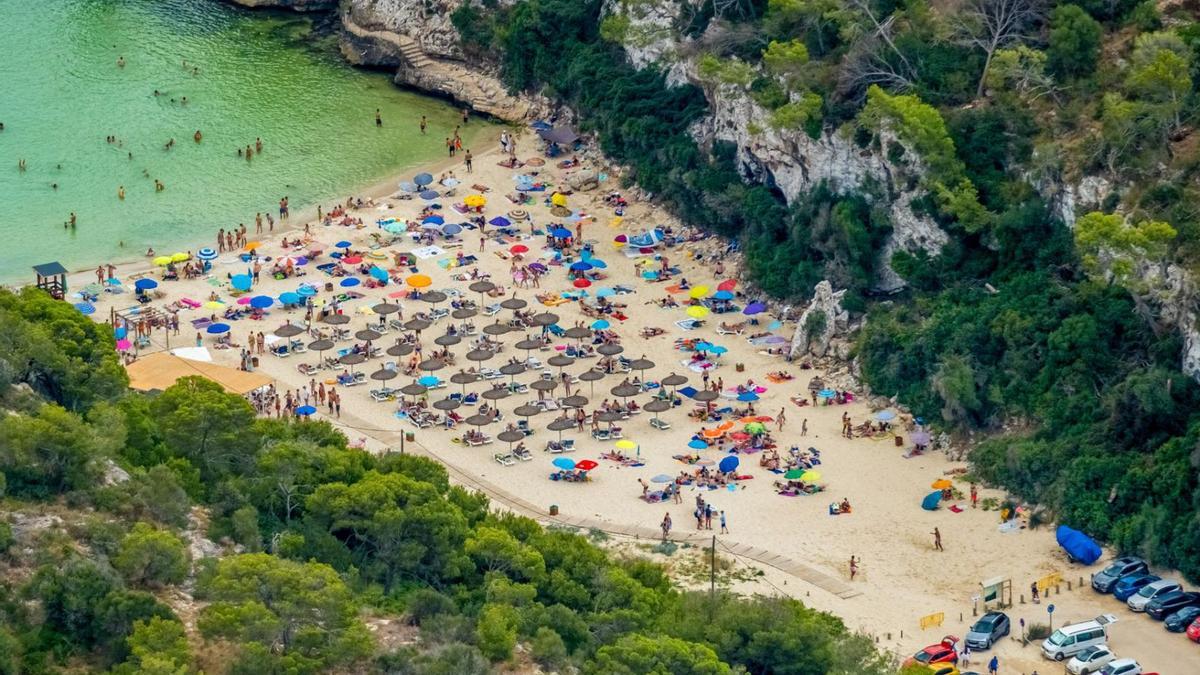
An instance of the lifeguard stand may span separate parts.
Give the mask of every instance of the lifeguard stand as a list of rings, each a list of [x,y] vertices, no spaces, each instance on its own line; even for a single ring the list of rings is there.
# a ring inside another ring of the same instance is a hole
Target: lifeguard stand
[[[36,287],[45,291],[54,298],[60,300],[64,299],[67,291],[66,277],[67,271],[58,261],[33,266],[36,276]]]

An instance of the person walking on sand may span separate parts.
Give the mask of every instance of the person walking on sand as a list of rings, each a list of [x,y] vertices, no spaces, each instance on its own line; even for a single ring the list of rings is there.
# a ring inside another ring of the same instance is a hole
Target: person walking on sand
[[[783,431],[785,424],[786,420],[785,415],[785,408],[781,408],[778,414],[777,419],[777,427],[778,431]]]
[[[997,675],[999,666],[998,656],[993,656],[990,660],[988,664],[988,669],[989,675]]]
[[[479,251],[481,252],[485,250],[486,236],[481,235],[479,240],[480,242],[479,247]]]
[[[801,433],[800,434],[802,437],[807,435],[807,418],[803,418],[802,421]]]
[[[375,124],[377,128],[382,127],[382,122],[381,113],[378,107],[375,112]]]
[[[932,533],[934,540],[934,544],[935,550],[939,551],[944,552],[941,535],[939,528],[935,527]]]
[[[669,533],[672,526],[672,521],[669,512],[667,512],[664,517],[660,525],[662,532],[662,541],[665,543],[668,539]]]
[[[464,127],[469,121],[469,108],[464,107],[462,111],[462,123]]]
[[[470,149],[466,149],[464,158],[466,170],[470,174],[473,170],[473,157]]]
[[[420,132],[422,135],[426,134],[427,126],[427,119],[425,115],[422,115],[420,121],[419,128],[420,126]]]
[[[852,554],[849,561],[849,566],[850,580],[853,581],[857,575],[859,562],[853,554]]]
[[[1036,581],[1031,584],[1031,598],[1033,604],[1040,604],[1039,589]]]
[[[978,498],[978,493],[976,485],[973,483],[971,483],[970,488],[970,499],[972,508],[977,508]]]
[[[723,534],[728,534],[729,530],[727,526],[727,522],[725,513],[722,509],[719,513],[720,527],[720,532]]]

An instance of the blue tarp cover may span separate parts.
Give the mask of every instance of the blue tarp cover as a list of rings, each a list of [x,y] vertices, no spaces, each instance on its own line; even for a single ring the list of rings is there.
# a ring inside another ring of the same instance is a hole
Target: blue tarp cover
[[[1059,545],[1074,559],[1086,565],[1090,565],[1101,557],[1102,551],[1095,541],[1085,534],[1061,524],[1056,531],[1056,539]]]

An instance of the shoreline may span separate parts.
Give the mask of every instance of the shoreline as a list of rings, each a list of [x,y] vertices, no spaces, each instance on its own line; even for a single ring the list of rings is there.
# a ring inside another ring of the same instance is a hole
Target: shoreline
[[[387,177],[361,188],[342,193],[335,203],[343,203],[348,196],[380,200],[396,193],[398,183],[411,177],[411,172],[422,171],[435,174],[464,164],[458,157],[444,157],[432,164],[418,161],[404,167]],[[287,221],[277,220],[275,229],[257,237],[247,236],[262,242],[276,242],[284,236],[303,230],[305,225],[315,222],[317,206],[328,206],[324,204],[315,204],[293,212]],[[524,136],[524,128],[513,131],[510,123],[495,120],[490,122],[475,142],[476,148],[482,140],[489,149],[483,153],[476,153],[476,158],[481,159],[492,154],[502,132],[506,129],[520,138]],[[113,260],[118,276],[122,277],[153,272],[156,268],[145,254],[125,261]],[[96,268],[89,265],[76,269],[67,269],[68,289],[77,288],[78,277],[85,275],[91,276]],[[0,285],[16,289],[32,286],[34,282],[15,282]],[[193,253],[201,248],[210,247],[212,242],[200,243],[190,249]],[[165,249],[156,251],[157,255],[169,254]],[[92,282],[83,280],[81,286]],[[210,241],[214,233],[209,232]]]

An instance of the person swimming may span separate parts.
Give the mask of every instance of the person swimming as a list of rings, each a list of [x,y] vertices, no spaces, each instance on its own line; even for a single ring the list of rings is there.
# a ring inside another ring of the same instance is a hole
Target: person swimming
[[[195,134],[194,135],[194,140],[196,143],[200,143],[202,139],[202,135],[200,130],[196,130]]]
[[[247,145],[245,151],[245,155],[247,159],[252,159],[254,152],[252,146]]]
[[[160,192],[164,190],[166,186],[162,182],[157,179],[154,179],[155,187],[155,192]]]
[[[256,138],[255,147],[257,153],[261,154],[263,148],[263,144],[260,138]]]
[[[64,224],[64,229],[68,227],[74,228],[77,223],[77,218],[75,212],[70,212],[68,220]]]
[[[117,66],[121,68],[125,67],[126,63],[123,57],[124,56],[119,56],[117,60]]]
[[[119,187],[117,193],[119,200],[124,200],[125,198],[125,190],[123,186],[124,185],[120,186]]]

